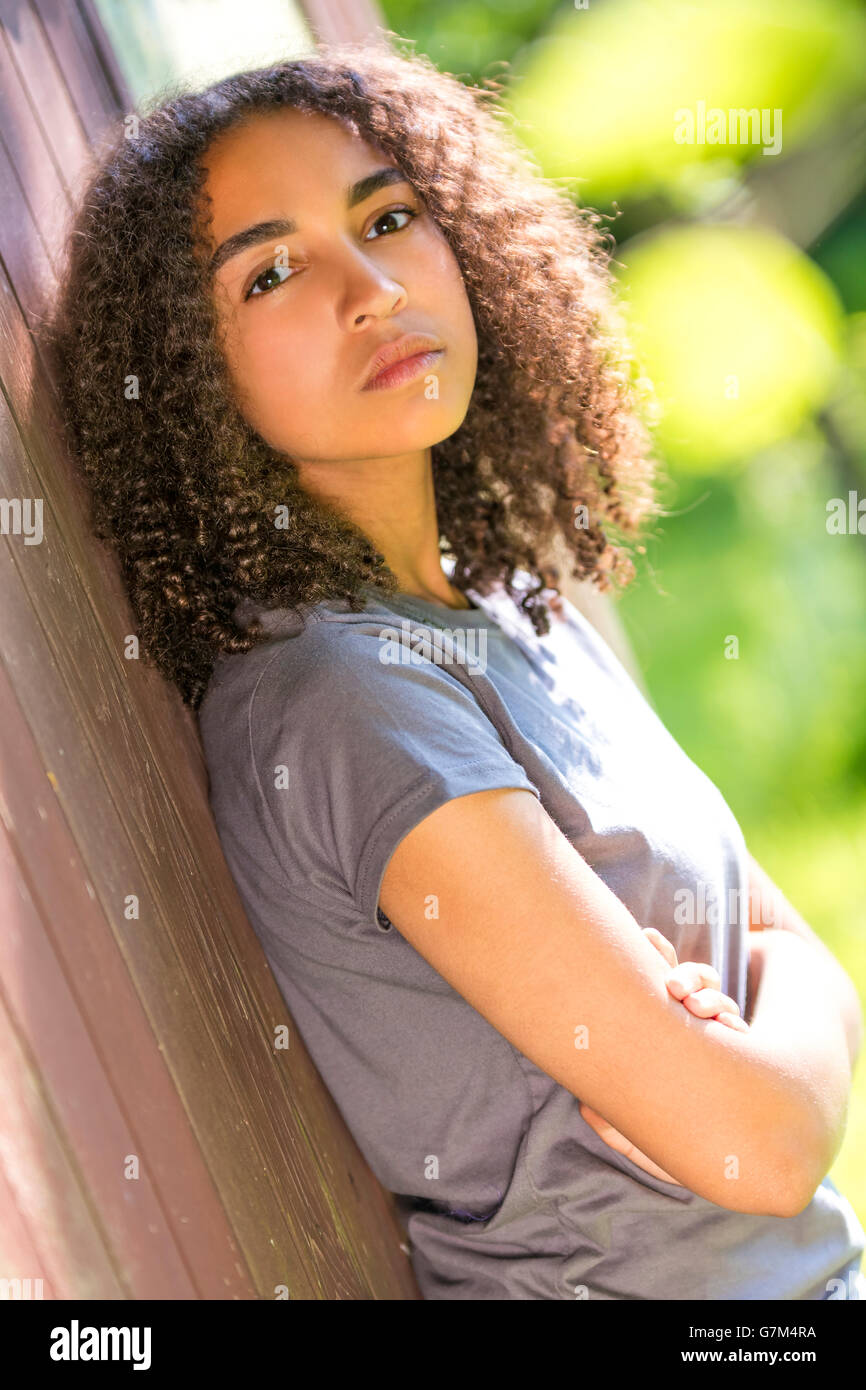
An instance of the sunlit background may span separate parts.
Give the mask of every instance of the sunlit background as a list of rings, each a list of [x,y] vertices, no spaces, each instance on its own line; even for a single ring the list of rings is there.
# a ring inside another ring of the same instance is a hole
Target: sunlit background
[[[384,23],[442,68],[468,81],[501,79],[517,131],[546,177],[557,180],[578,202],[610,214],[618,283],[633,345],[658,401],[657,444],[672,484],[639,574],[617,606],[658,713],[692,759],[715,781],[740,821],[751,851],[866,991],[866,370],[866,13],[854,0],[726,0],[719,4],[656,0],[590,0],[587,5],[528,0],[382,0]],[[97,0],[136,100],[173,80],[201,81],[309,49],[309,33],[293,5],[277,0],[134,0]],[[866,1064],[860,1059],[847,1138],[830,1175],[866,1219]]]

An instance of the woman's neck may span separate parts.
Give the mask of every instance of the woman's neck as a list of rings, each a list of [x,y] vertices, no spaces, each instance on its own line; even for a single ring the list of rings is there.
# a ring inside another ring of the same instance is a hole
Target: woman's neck
[[[302,487],[351,519],[364,532],[394,574],[401,593],[460,610],[472,608],[471,603],[449,581],[441,566],[440,538],[430,448],[397,458],[335,463],[298,462],[296,466]]]
[[[474,607],[462,592],[449,583],[443,573],[443,585],[434,593],[424,587],[423,591],[415,588],[401,588],[400,592],[457,610],[466,610]]]

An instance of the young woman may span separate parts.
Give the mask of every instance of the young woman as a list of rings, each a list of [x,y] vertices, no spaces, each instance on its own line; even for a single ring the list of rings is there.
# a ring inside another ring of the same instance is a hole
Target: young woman
[[[378,1178],[397,1195],[422,1293],[429,1299],[723,1299],[855,1297],[865,1232],[826,1174],[841,1142],[862,1017],[850,978],[753,863],[725,799],[676,744],[589,621],[543,582],[558,537],[576,574],[604,589],[634,571],[626,548],[659,505],[631,365],[616,334],[601,221],[543,181],[509,136],[493,90],[468,89],[418,56],[352,45],[240,76],[160,104],[105,152],[83,199],[50,338],[71,436],[92,488],[96,531],[118,548],[145,652],[199,714],[217,826],[237,886],[306,1045]]]

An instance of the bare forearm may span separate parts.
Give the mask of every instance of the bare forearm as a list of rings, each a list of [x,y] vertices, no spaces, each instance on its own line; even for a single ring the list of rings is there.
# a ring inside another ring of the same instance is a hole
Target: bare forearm
[[[833,972],[798,934],[774,928],[754,934],[752,974],[759,980],[751,1022],[752,1041],[762,1056],[779,1067],[780,1100],[794,1097],[797,1120],[790,1133],[791,1160],[801,1159],[805,1194],[812,1194],[831,1166],[844,1139],[851,1080],[851,1065],[848,1040],[832,986]]]
[[[824,988],[830,991],[844,1028],[852,1071],[856,1063],[863,1043],[863,1013],[856,987],[842,965],[753,858],[750,855],[750,941],[756,939],[751,934],[770,928],[793,933],[811,946],[826,968]],[[750,984],[754,978],[750,969]]]

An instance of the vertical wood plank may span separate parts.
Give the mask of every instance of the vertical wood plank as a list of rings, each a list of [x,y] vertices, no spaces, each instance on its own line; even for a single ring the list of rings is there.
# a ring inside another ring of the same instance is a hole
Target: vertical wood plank
[[[62,72],[70,95],[91,146],[98,146],[106,129],[120,114],[131,109],[131,99],[118,71],[108,72],[100,54],[110,48],[107,42],[97,50],[94,46],[94,34],[99,27],[91,12],[88,22],[83,19],[77,0],[29,0],[40,21],[57,66]]]
[[[40,128],[45,145],[50,152],[59,176],[68,189],[74,188],[79,170],[89,157],[89,148],[84,128],[68,92],[64,77],[54,58],[40,21],[30,5],[19,0],[0,0],[0,26],[4,45],[16,70],[18,79]]]
[[[4,1002],[0,996],[0,1053],[5,1061],[0,1071],[0,1156],[7,1186],[14,1194],[15,1208],[38,1244],[41,1263],[54,1289],[75,1291],[74,1297],[116,1299],[129,1296],[113,1266],[102,1229],[89,1201],[87,1190],[58,1134],[35,1067],[15,1029]],[[0,1271],[3,1277],[28,1277],[29,1271]]]

